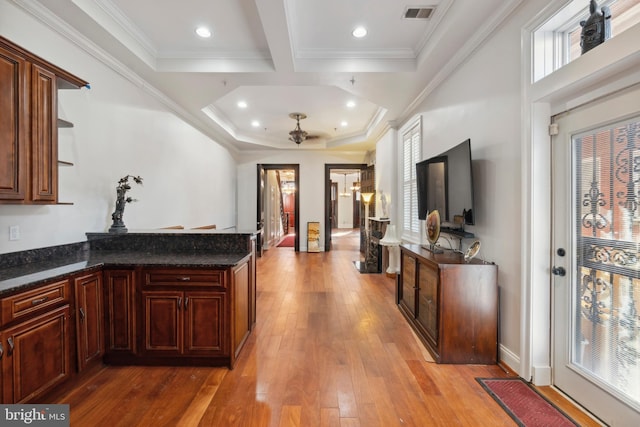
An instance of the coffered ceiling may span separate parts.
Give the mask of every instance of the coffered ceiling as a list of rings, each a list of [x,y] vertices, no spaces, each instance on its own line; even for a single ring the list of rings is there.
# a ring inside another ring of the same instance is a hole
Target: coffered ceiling
[[[11,0],[42,19],[73,28],[67,32],[105,53],[142,80],[175,111],[187,121],[233,151],[295,149],[369,150],[384,131],[407,120],[413,106],[419,102],[478,47],[522,0],[408,0]],[[296,112],[307,114],[299,126],[312,137],[298,145],[287,138],[297,123],[289,115]],[[368,32],[364,38],[355,38],[351,32],[358,26],[365,26]],[[207,38],[200,38],[195,31],[198,26],[208,27],[212,35]],[[431,14],[427,17],[406,17],[417,13]],[[428,9],[419,13],[412,9]]]

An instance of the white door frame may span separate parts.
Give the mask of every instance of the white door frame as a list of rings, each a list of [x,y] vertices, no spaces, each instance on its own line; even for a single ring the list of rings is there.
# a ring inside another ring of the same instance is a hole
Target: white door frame
[[[521,342],[519,359],[502,358],[516,369],[519,375],[537,385],[551,385],[551,315],[550,270],[552,250],[551,246],[550,197],[550,147],[549,126],[551,116],[589,102],[640,82],[640,47],[637,42],[640,38],[640,23],[537,82],[532,83],[532,32],[551,15],[546,9],[522,30],[522,152],[522,246],[521,309]]]

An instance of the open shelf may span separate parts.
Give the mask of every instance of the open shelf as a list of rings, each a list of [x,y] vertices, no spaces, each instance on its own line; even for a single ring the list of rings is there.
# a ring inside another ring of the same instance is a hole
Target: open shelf
[[[74,127],[73,123],[63,119],[59,118],[57,120],[57,127],[60,128],[70,128]]]

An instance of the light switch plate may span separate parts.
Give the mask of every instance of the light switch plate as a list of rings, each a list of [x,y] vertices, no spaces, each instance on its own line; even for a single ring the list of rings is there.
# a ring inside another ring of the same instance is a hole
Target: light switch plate
[[[14,225],[16,226],[10,226],[9,229],[9,240],[13,241],[21,239],[20,238],[20,230],[18,225]]]

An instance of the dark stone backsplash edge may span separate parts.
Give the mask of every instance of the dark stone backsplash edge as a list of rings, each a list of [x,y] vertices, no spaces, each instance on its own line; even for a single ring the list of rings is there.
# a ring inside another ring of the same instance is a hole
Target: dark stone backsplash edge
[[[65,244],[16,252],[4,254],[0,254],[0,269],[12,268],[20,265],[38,263],[58,258],[78,259],[79,260],[87,257],[90,249],[89,242],[81,242]]]
[[[105,233],[87,233],[88,240],[91,251],[125,251],[129,252],[136,251],[159,254],[176,253],[249,253],[251,249],[251,235],[237,233],[208,233],[196,234],[180,232],[176,233],[131,233],[116,235]]]

